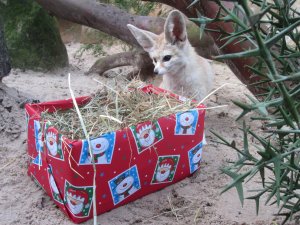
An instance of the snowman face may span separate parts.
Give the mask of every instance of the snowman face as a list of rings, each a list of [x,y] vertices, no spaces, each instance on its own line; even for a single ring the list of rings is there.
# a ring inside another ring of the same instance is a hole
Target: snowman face
[[[42,148],[43,146],[42,136],[42,132],[39,132],[38,135],[38,142],[40,147]]]
[[[68,193],[67,196],[67,200],[68,206],[71,212],[76,215],[77,214],[78,214],[83,210],[84,206],[84,202],[81,200],[75,199],[72,195]]]
[[[107,139],[102,137],[100,138],[99,138],[91,140],[91,144],[93,152],[93,154],[99,154],[105,152],[109,147],[109,143]]]
[[[192,162],[195,164],[199,163],[200,159],[201,161],[202,154],[202,150],[200,147],[197,152],[196,152],[192,158]]]
[[[42,137],[41,127],[40,122],[35,120],[34,123],[35,133],[35,137],[37,145],[38,151],[42,151],[43,144]]]
[[[189,112],[184,112],[186,113],[181,114],[179,118],[180,124],[183,126],[191,126],[193,123],[195,118],[194,118],[193,114]]]
[[[52,132],[48,132],[46,135],[46,143],[48,150],[49,150],[51,155],[56,156],[57,154],[58,147],[57,143],[56,134]]]
[[[156,180],[160,182],[164,181],[169,177],[171,170],[171,166],[169,165],[163,165],[159,167],[156,174]]]
[[[49,178],[50,185],[52,190],[53,190],[54,193],[59,194],[59,191],[56,184],[52,175],[50,175]]]
[[[155,140],[155,132],[150,128],[145,130],[139,134],[139,140],[140,144],[144,147],[147,147],[153,144]]]
[[[118,186],[116,188],[117,195],[118,193],[119,195],[125,192],[130,189],[131,189],[132,186],[134,182],[134,178],[131,176],[126,177],[119,185],[118,183]]]

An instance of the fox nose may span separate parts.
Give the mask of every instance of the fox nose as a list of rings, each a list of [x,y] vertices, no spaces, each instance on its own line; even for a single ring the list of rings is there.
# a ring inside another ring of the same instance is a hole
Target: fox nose
[[[158,73],[158,69],[154,69],[154,74],[157,75]]]

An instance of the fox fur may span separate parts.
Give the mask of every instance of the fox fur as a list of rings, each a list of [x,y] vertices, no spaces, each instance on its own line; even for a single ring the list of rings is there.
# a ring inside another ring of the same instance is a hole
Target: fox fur
[[[206,96],[213,86],[214,73],[210,64],[206,59],[198,55],[195,50],[191,45],[188,39],[187,35],[185,19],[182,13],[177,10],[171,11],[166,20],[163,32],[159,35],[153,33],[145,30],[140,29],[130,24],[126,25],[143,49],[148,52],[153,61],[154,67],[154,74],[163,75],[160,87],[171,91],[177,94],[200,101]]]

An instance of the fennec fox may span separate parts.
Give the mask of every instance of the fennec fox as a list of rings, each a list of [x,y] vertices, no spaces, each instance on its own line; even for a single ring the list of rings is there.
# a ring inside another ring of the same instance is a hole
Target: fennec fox
[[[163,80],[160,86],[177,94],[187,97],[192,97],[197,100],[202,100],[208,93],[212,87],[214,74],[210,64],[206,59],[198,55],[188,40],[184,15],[175,9],[168,16],[164,28],[164,32],[158,35],[148,31],[140,29],[130,24],[127,25],[129,29],[143,49],[148,52],[153,61],[155,67],[154,70],[154,74],[163,75]]]

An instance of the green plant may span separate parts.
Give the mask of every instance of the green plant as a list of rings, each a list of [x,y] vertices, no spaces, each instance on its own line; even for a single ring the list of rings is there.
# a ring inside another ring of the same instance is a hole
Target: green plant
[[[53,18],[33,0],[10,0],[5,2],[4,1],[0,2],[0,14],[3,18],[6,41],[13,67],[28,69],[38,69],[47,70],[68,65],[68,59],[66,50],[60,36],[57,21]]]
[[[136,14],[142,15],[144,16],[149,15],[150,12],[153,11],[154,7],[155,7],[155,3],[151,2],[143,2],[139,0],[130,0],[126,1],[122,0],[108,0],[105,2],[114,4],[117,6],[123,9],[129,11],[127,12],[132,12]]]
[[[100,56],[104,56],[108,54],[104,51],[102,44],[86,44],[82,45],[76,52],[75,55],[76,58],[80,58],[85,51],[91,51],[93,55],[97,57]]]
[[[244,135],[243,146],[237,146],[235,141],[229,142],[214,131],[212,131],[218,138],[222,144],[234,149],[238,154],[238,159],[229,165],[222,168],[221,171],[232,178],[232,182],[225,186],[223,192],[235,187],[237,191],[242,204],[244,200],[243,186],[249,180],[260,177],[261,189],[255,190],[256,194],[247,198],[255,200],[258,214],[260,200],[263,195],[267,195],[266,204],[277,204],[280,208],[278,214],[284,216],[283,224],[296,213],[300,213],[300,82],[300,29],[300,13],[294,8],[295,0],[276,0],[272,1],[260,0],[235,0],[233,10],[227,9],[220,1],[216,1],[220,8],[216,18],[212,19],[201,16],[194,20],[200,23],[201,31],[205,30],[206,24],[217,22],[233,23],[234,30],[230,33],[223,30],[209,30],[213,32],[220,32],[220,39],[224,40],[224,47],[232,43],[240,44],[246,41],[252,43],[252,49],[232,54],[218,56],[217,59],[229,59],[239,57],[257,57],[256,63],[252,65],[244,65],[249,67],[258,81],[254,85],[259,91],[255,97],[248,96],[250,104],[237,101],[232,101],[243,110],[238,120],[251,113],[250,122],[243,122],[242,131]],[[253,121],[260,121],[263,125],[263,130],[259,131],[251,129],[249,125]],[[260,143],[255,146],[256,152],[249,151],[249,137]],[[250,9],[250,3],[258,7],[259,12],[255,14]],[[192,1],[193,5],[199,1]]]

